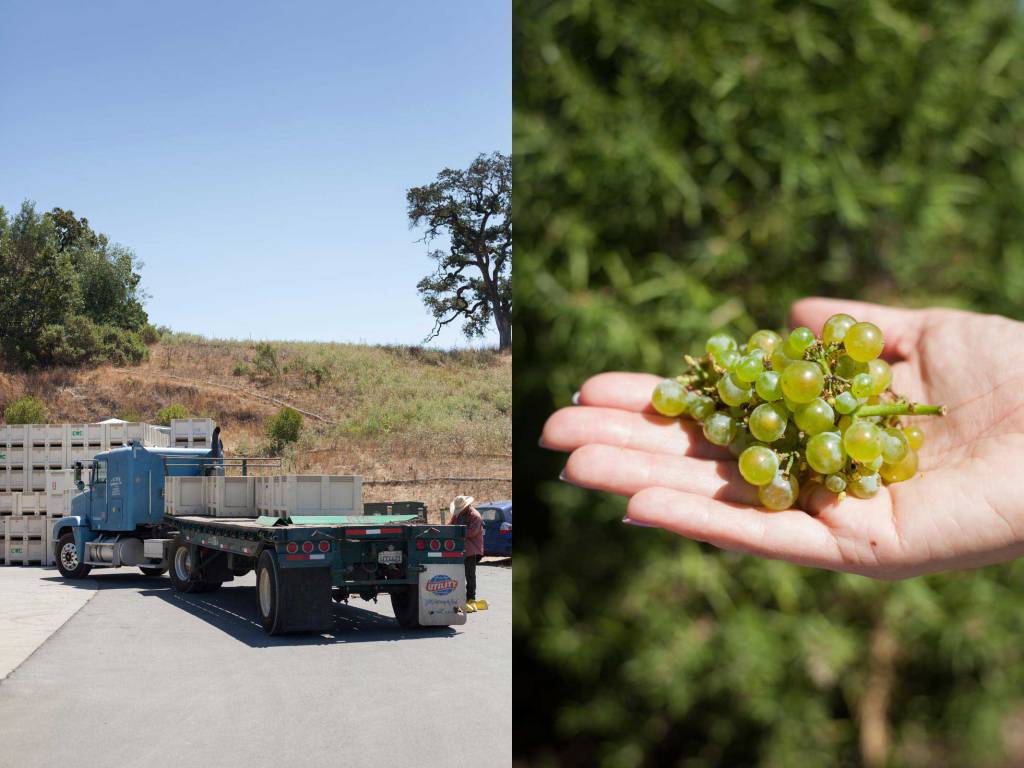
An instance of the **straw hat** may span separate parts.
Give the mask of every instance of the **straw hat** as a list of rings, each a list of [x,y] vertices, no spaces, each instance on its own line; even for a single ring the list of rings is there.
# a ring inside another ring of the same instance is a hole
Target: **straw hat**
[[[475,499],[471,496],[465,496],[459,495],[450,503],[450,513],[454,515],[460,513],[468,507],[472,505]]]

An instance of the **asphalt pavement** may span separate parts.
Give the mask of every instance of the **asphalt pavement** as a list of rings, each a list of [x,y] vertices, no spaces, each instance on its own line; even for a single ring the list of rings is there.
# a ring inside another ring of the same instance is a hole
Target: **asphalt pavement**
[[[37,569],[42,585],[97,592],[0,684],[0,768],[28,768],[114,766],[252,768],[306,765],[349,766],[412,766],[511,765],[512,716],[512,568],[482,565],[478,570],[478,594],[490,602],[490,610],[469,615],[467,625],[412,631],[401,629],[393,619],[388,598],[335,605],[335,630],[326,634],[267,637],[257,622],[255,580],[251,573],[210,594],[186,595],[173,591],[167,578],[147,579],[133,569],[98,571],[80,587],[62,581],[55,571]]]

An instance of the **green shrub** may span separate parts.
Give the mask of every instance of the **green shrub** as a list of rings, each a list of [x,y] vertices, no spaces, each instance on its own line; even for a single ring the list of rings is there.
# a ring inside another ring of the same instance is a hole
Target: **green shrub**
[[[303,379],[306,386],[311,389],[319,389],[323,384],[331,379],[332,375],[332,371],[328,366],[316,363],[305,363],[303,367]]]
[[[181,419],[190,418],[190,412],[184,405],[178,404],[172,404],[163,408],[157,412],[155,423],[162,426],[169,426],[172,419]]]
[[[4,419],[7,424],[21,424],[44,423],[48,420],[48,409],[43,401],[31,395],[25,395],[8,405],[4,412]]]
[[[141,329],[140,334],[143,342],[148,345],[156,344],[160,341],[162,334],[160,330],[151,324],[148,323]]]
[[[256,353],[253,362],[253,366],[257,377],[267,380],[273,380],[279,378],[280,372],[276,350],[270,342],[258,342],[255,348]]]
[[[252,370],[248,364],[244,361],[237,361],[232,370],[232,375],[237,376],[248,375]]]
[[[279,452],[288,444],[297,442],[303,426],[303,417],[298,411],[289,407],[283,407],[277,414],[268,421],[266,431],[271,443],[272,451]]]

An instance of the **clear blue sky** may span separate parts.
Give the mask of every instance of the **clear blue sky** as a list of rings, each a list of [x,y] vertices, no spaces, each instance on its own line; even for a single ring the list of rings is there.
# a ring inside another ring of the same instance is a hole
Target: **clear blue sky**
[[[418,343],[433,325],[414,288],[431,264],[405,218],[405,189],[432,181],[442,167],[466,167],[479,152],[511,151],[511,9],[508,1],[454,2],[32,2],[5,3],[0,22],[0,205],[15,211],[23,199],[34,200],[40,210],[67,207],[115,240],[134,249],[145,264],[142,274],[151,322],[208,336]],[[454,328],[435,342],[443,347],[466,343]]]

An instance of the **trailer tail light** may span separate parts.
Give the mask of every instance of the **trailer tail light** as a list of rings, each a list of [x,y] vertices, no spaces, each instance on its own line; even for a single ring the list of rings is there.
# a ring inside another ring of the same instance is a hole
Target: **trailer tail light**
[[[298,546],[296,542],[291,541],[286,544],[286,552],[290,554],[294,554],[298,552]]]
[[[419,550],[423,550],[426,548],[426,544],[425,540],[421,539],[417,539],[416,542],[416,548]]]
[[[441,541],[437,539],[434,539],[429,542],[430,549],[436,551],[440,550],[441,546]]]
[[[312,553],[314,549],[314,544],[310,541],[306,541],[302,543],[302,551],[307,554]]]
[[[450,552],[454,550],[456,545],[454,540],[444,540],[444,549]]]
[[[330,551],[331,547],[330,542],[325,540],[319,542],[318,547],[320,551],[325,553]]]

